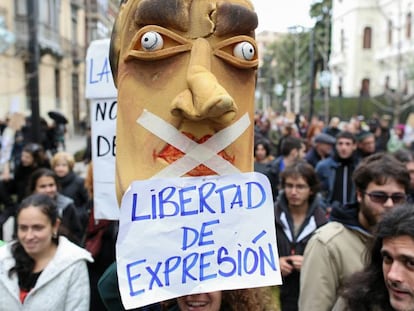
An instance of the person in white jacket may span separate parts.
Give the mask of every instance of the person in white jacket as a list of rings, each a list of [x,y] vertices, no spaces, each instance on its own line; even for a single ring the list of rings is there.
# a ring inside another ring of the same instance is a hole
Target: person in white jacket
[[[74,244],[63,236],[57,236],[60,222],[54,201],[48,196],[44,194],[34,194],[23,200],[17,212],[17,239],[0,247],[0,311],[6,310],[43,311],[85,311],[89,310],[90,291],[86,261],[93,261],[90,253]]]

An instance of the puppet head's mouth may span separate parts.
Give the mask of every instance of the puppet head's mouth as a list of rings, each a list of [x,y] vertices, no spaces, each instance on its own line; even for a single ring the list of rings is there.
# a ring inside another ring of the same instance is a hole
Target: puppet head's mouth
[[[186,155],[183,152],[173,146],[168,144],[157,154],[153,154],[155,158],[160,158],[171,164]],[[186,175],[191,176],[199,176],[214,175],[218,175],[215,171],[208,167],[202,164],[201,164],[196,167],[187,173]],[[213,135],[206,135],[199,139],[196,139],[193,134],[187,133],[182,133],[186,136],[199,144],[201,144],[208,140]],[[230,156],[223,150],[216,154],[232,164],[234,164],[235,158],[234,156]]]

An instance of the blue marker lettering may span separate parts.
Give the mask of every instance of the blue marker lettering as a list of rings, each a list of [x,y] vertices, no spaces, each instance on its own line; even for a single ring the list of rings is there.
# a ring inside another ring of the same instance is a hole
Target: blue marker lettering
[[[186,211],[185,207],[187,203],[191,203],[192,199],[191,195],[190,193],[190,197],[185,198],[185,194],[188,192],[193,191],[196,189],[196,186],[193,186],[189,187],[183,188],[179,190],[179,197],[181,209],[181,213],[180,215],[184,216],[198,214],[198,210],[190,210]]]
[[[217,277],[217,273],[204,274],[207,272],[205,270],[212,265],[211,264],[210,262],[205,262],[205,259],[206,257],[214,255],[214,250],[213,250],[211,251],[210,251],[203,253],[200,254],[200,281],[204,281],[210,279],[216,278]]]
[[[136,296],[144,293],[145,291],[144,289],[136,290],[133,289],[133,286],[132,281],[139,279],[141,276],[141,274],[139,273],[133,276],[131,270],[136,266],[146,262],[145,258],[144,260],[142,260],[136,261],[126,265],[126,272],[128,281],[129,291],[130,296]]]
[[[182,227],[183,231],[184,229],[183,236],[182,250],[185,250],[192,246],[197,242],[198,238],[199,235],[198,230],[188,227]],[[194,237],[190,243],[188,242],[189,240],[189,232],[190,232],[194,233]]]
[[[165,285],[168,286],[170,285],[170,277],[169,279],[170,274],[176,270],[179,266],[181,261],[181,258],[178,256],[175,256],[168,258],[165,263],[164,278],[165,276]],[[171,262],[175,262],[172,264],[171,266]]]
[[[156,200],[156,194],[152,194],[151,197],[152,214],[152,219],[156,219],[157,217]],[[154,189],[149,190],[152,192],[154,192]]]
[[[204,222],[201,227],[200,233],[199,246],[203,246],[207,245],[214,244],[214,240],[204,240],[205,237],[212,236],[213,234],[214,233],[210,230],[211,231],[206,231],[206,227],[216,224],[219,224],[219,220],[218,219],[207,222]]]
[[[109,82],[109,78],[112,73],[109,66],[108,58],[105,58],[105,60],[101,71],[102,72],[98,73],[99,78],[100,76],[99,82],[101,82],[102,81],[105,76],[107,84]]]
[[[182,277],[182,284],[188,283],[187,282],[187,277],[188,277],[196,282],[197,278],[193,276],[190,272],[191,269],[196,265],[198,258],[198,253],[191,253],[183,259],[183,265],[182,270],[183,268]]]
[[[220,247],[218,251],[217,261],[220,267],[218,273],[221,276],[226,277],[230,277],[235,274],[236,268],[236,264],[235,260],[231,257],[226,255],[230,254],[229,253],[228,250],[224,247]],[[223,263],[227,263],[230,267],[229,272],[222,271],[221,267]]]
[[[90,67],[89,76],[89,82],[90,84],[94,84],[99,82],[99,80],[92,80],[93,78],[93,74],[94,60],[92,57],[90,60],[90,64],[89,69]]]
[[[206,200],[215,192],[216,185],[212,182],[208,182],[200,186],[199,191],[199,205],[200,213],[204,213],[205,209],[209,211],[212,215],[216,213],[214,209],[208,204]],[[205,188],[207,188],[207,191],[205,191]]]
[[[151,217],[150,215],[146,215],[138,216],[137,213],[137,197],[138,197],[137,193],[134,193],[132,197],[133,198],[132,207],[131,220],[132,222],[141,220],[150,219]]]
[[[149,286],[150,291],[153,287],[153,283],[156,282],[158,286],[159,287],[163,287],[163,285],[161,281],[158,277],[157,275],[159,271],[162,264],[161,262],[158,262],[155,268],[155,270],[152,270],[151,267],[147,266],[146,269],[151,276],[151,280]]]
[[[230,209],[234,209],[232,208],[236,205],[239,205],[239,207],[243,207],[243,203],[242,194],[240,186],[237,186],[236,189],[236,191],[233,198],[231,203],[230,204]]]
[[[247,248],[244,253],[243,260],[243,265],[244,271],[248,274],[252,274],[256,271],[258,264],[258,256],[256,252],[252,249],[251,248]],[[251,264],[252,266],[250,270],[248,270],[248,268],[249,254],[253,255],[249,257],[254,261]]]
[[[265,191],[261,185],[259,183],[255,182],[248,182],[247,184],[246,182],[247,188],[247,208],[250,209],[258,208],[258,207],[262,206],[265,201],[266,197]],[[261,196],[257,195],[255,191],[255,195],[252,195],[253,190],[253,186],[257,186],[257,187],[261,194]],[[256,205],[254,205],[253,198],[259,198],[260,196],[261,200],[256,203]]]
[[[166,187],[160,191],[158,195],[159,199],[159,215],[160,219],[171,216],[175,216],[178,215],[179,211],[179,206],[176,201],[170,200],[176,192],[176,188],[172,187]],[[166,211],[168,208],[169,205],[171,208],[171,212],[167,215]]]
[[[224,192],[230,189],[237,187],[235,184],[229,184],[231,185],[223,186],[223,187],[216,190],[215,192],[219,194],[220,198],[220,199],[221,205],[220,203],[221,209],[221,213],[223,213],[224,214],[226,210]]]
[[[270,243],[268,244],[269,250],[268,252],[269,256],[266,256],[266,255],[262,247],[259,247],[260,265],[260,273],[261,275],[265,275],[265,267],[264,262],[266,261],[273,271],[277,271],[277,269],[274,254],[273,249],[271,244]]]

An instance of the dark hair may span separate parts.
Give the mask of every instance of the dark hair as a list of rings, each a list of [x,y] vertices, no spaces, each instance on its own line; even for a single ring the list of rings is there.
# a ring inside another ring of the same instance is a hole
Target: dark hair
[[[336,136],[336,142],[338,142],[338,140],[342,138],[347,139],[349,139],[353,141],[354,144],[356,142],[356,138],[354,134],[348,131],[343,131],[339,132]]]
[[[256,142],[254,146],[254,156],[256,156],[256,150],[259,145],[262,145],[266,152],[266,156],[270,155],[271,150],[270,149],[270,145],[267,141],[263,140],[260,140]]]
[[[408,193],[410,185],[410,176],[405,166],[392,155],[382,152],[373,154],[363,159],[358,165],[353,173],[352,178],[358,190],[365,191],[369,183],[373,182],[379,185],[384,185],[389,179],[393,179],[400,185],[404,187],[406,193]]]
[[[363,270],[354,274],[347,278],[341,291],[341,295],[345,300],[350,310],[356,310],[360,311],[371,310],[373,306],[381,306],[381,310],[394,310],[390,305],[388,292],[385,284],[382,266],[383,262],[381,251],[383,240],[386,238],[402,236],[406,235],[414,239],[414,204],[405,204],[394,208],[384,215],[383,219],[379,222],[369,249],[367,265]]]
[[[31,207],[29,206],[39,208],[40,211],[49,218],[52,226],[56,224],[58,218],[58,214],[56,204],[50,197],[45,194],[33,194],[24,199],[21,203],[16,212],[16,218],[17,226],[19,223],[19,216],[22,210]],[[27,254],[19,240],[18,240],[12,245],[11,249],[12,255],[15,260],[15,266],[9,270],[9,278],[14,273],[26,276],[31,273],[35,265],[35,261]],[[58,244],[58,235],[51,238],[53,243]]]
[[[274,300],[271,288],[269,287],[261,287],[257,288],[238,289],[232,290],[222,290],[222,297],[220,311],[238,311],[242,310],[255,311],[274,310],[278,310],[277,304]],[[169,310],[173,309],[176,305],[176,299],[172,299],[167,301],[161,302],[161,310]]]
[[[313,201],[315,197],[320,189],[320,183],[314,169],[310,164],[303,160],[298,160],[293,163],[285,168],[285,169],[281,174],[281,182],[282,188],[284,188],[287,177],[292,177],[297,178],[302,177],[306,182],[310,188],[312,192],[309,198],[309,202]]]
[[[37,167],[41,166],[44,162],[44,151],[43,147],[39,144],[33,143],[29,143],[23,146],[22,152],[26,152],[30,154],[33,158],[34,161],[32,165],[33,167]]]
[[[288,156],[292,150],[296,149],[299,150],[302,148],[302,144],[304,144],[304,142],[300,139],[292,136],[288,136],[282,140],[280,152],[282,156]]]
[[[60,189],[60,185],[57,176],[53,170],[45,168],[40,168],[36,170],[30,175],[28,184],[27,193],[29,195],[33,193],[34,193],[38,179],[42,177],[52,177],[54,180],[56,184],[58,190]]]
[[[414,161],[414,152],[410,150],[403,149],[399,149],[399,150],[392,154],[394,155],[396,159],[404,164]]]

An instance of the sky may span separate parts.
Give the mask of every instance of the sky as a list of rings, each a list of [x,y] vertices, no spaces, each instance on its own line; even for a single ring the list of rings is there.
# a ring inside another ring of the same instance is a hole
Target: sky
[[[290,26],[300,25],[306,27],[312,27],[313,23],[309,16],[309,10],[312,0],[251,0],[259,17],[259,25],[256,33],[266,30],[281,32],[287,32],[287,28]]]

